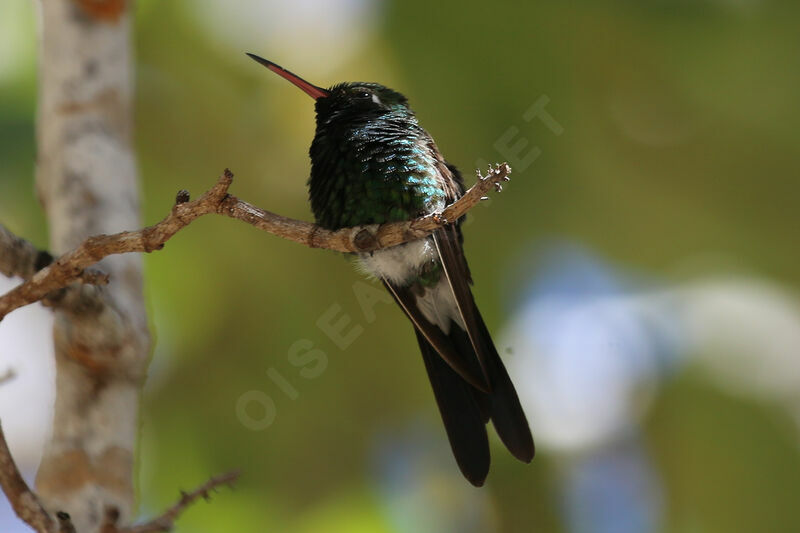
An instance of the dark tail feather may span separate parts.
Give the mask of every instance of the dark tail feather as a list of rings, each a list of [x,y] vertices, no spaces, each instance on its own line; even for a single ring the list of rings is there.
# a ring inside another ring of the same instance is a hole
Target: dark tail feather
[[[456,461],[461,471],[470,483],[476,486],[482,486],[488,473],[490,462],[488,439],[483,417],[475,396],[484,394],[469,385],[445,362],[422,334],[415,330],[425,365],[448,437]]]
[[[484,421],[491,419],[499,437],[510,452],[518,459],[526,463],[531,461],[535,452],[533,440],[526,417],[519,401],[516,391],[496,350],[489,333],[476,307],[474,308],[477,330],[474,341],[482,343],[487,377],[492,393],[485,394],[473,388],[472,391],[479,406],[485,414]],[[449,337],[459,353],[474,353],[470,338],[466,332],[453,323]]]
[[[491,398],[491,418],[498,435],[509,451],[519,460],[527,463],[531,461],[535,454],[535,447],[528,423],[517,394],[503,363],[495,348],[487,328],[476,307],[475,312],[477,317],[480,341],[484,343],[487,348],[484,353],[489,354],[485,362],[489,382],[492,389]]]
[[[447,337],[456,353],[462,354],[466,364],[475,367],[476,371],[483,373],[477,358],[474,354],[474,349],[470,339],[466,332],[459,327],[455,323],[451,323],[451,331]],[[492,417],[492,404],[490,394],[484,392],[470,386],[470,390],[480,411],[484,424],[488,424]],[[486,379],[487,383],[491,387],[487,377]]]
[[[433,233],[434,241],[455,301],[466,329],[465,331],[452,324],[449,337],[456,344],[458,353],[465,354],[465,359],[471,359],[470,354],[480,362],[490,386],[491,418],[499,436],[505,445],[514,456],[524,462],[531,462],[535,452],[532,436],[525,416],[513,385],[498,354],[488,331],[472,296],[469,286],[469,273],[460,245],[460,234],[456,226],[446,226]]]

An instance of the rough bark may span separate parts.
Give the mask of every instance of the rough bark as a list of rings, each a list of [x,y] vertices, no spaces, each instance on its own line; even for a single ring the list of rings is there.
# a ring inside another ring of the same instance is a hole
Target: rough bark
[[[51,251],[55,256],[73,248],[90,235],[116,232],[140,225],[137,174],[131,139],[132,62],[130,40],[131,19],[129,2],[106,0],[87,2],[72,0],[41,0],[40,5],[40,39],[37,189],[49,222]],[[133,253],[105,258],[99,266],[113,277],[116,283],[103,287],[86,286],[85,298],[76,299],[74,305],[57,308],[54,330],[56,357],[56,400],[51,440],[46,445],[36,481],[37,492],[49,513],[67,512],[78,532],[96,532],[110,509],[117,509],[121,524],[130,522],[133,505],[133,460],[137,435],[139,392],[146,368],[150,344],[142,293],[141,257]]]

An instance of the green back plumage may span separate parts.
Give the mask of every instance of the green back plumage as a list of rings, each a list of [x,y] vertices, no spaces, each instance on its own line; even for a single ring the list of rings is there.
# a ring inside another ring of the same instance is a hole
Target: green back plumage
[[[435,146],[427,132],[419,126],[403,95],[380,85],[371,83],[346,83],[330,87],[330,97],[317,100],[317,131],[310,149],[312,168],[309,183],[311,205],[318,224],[331,229],[361,224],[380,223],[404,220],[428,213],[443,206],[445,191],[438,173]]]

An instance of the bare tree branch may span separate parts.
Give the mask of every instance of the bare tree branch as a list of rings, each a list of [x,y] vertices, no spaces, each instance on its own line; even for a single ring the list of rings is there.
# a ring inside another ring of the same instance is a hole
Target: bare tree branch
[[[0,267],[0,272],[9,277],[19,277],[25,280],[29,279],[38,271],[52,263],[53,258],[49,252],[41,250],[26,240],[15,235],[1,224],[0,225]],[[95,269],[85,269],[78,280],[84,283],[95,284],[105,284],[109,281],[107,274]]]
[[[259,229],[313,248],[322,248],[342,252],[365,252],[396,245],[423,237],[440,227],[457,220],[482,200],[491,188],[501,190],[501,182],[508,180],[511,169],[506,163],[491,169],[485,177],[478,173],[478,180],[464,195],[441,212],[407,221],[350,227],[335,231],[327,230],[311,223],[288,218],[263,210],[227,193],[234,175],[227,169],[214,186],[195,201],[188,201],[188,192],[180,191],[170,214],[159,223],[136,231],[127,231],[111,235],[98,235],[90,237],[73,250],[64,254],[48,266],[32,275],[29,280],[0,297],[0,320],[12,310],[42,299],[48,294],[80,279],[89,283],[104,280],[101,276],[86,275],[86,269],[108,255],[132,252],[149,252],[162,249],[166,241],[197,218],[209,214],[219,214],[244,221]]]
[[[54,533],[56,529],[56,524],[43,507],[35,493],[30,489],[20,473],[10,453],[1,425],[0,426],[0,484],[17,516],[39,533]]]
[[[157,533],[170,531],[173,527],[175,520],[193,503],[200,498],[207,500],[210,499],[211,492],[224,485],[232,486],[239,476],[239,471],[233,471],[222,475],[212,478],[200,487],[189,493],[182,492],[181,497],[175,504],[158,517],[152,520],[142,524],[116,530],[117,533]]]

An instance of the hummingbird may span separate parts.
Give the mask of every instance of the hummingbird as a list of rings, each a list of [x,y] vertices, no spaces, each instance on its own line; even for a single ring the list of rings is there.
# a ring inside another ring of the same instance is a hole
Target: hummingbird
[[[427,237],[375,251],[355,254],[358,268],[381,281],[411,322],[456,463],[468,482],[481,487],[489,471],[490,455],[486,426],[490,420],[501,440],[514,457],[528,464],[536,452],[529,426],[512,383],[471,294],[471,275],[463,252],[462,219],[441,227]],[[311,171],[308,183],[311,208],[319,226],[331,230],[360,225],[403,221],[440,211],[465,192],[461,173],[443,157],[429,133],[420,126],[404,95],[375,82],[343,82],[327,88],[318,87],[272,62],[248,52],[248,56],[299,88],[315,100],[316,132],[310,147]]]

